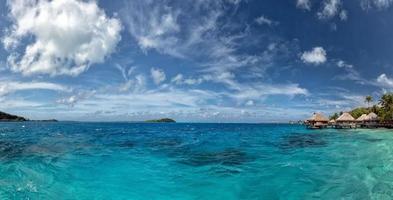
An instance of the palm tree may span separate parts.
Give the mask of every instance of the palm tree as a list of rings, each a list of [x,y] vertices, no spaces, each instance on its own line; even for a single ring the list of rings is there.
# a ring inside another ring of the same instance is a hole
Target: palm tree
[[[365,101],[368,105],[369,108],[371,102],[373,101],[373,97],[369,95],[365,97]]]
[[[393,117],[393,94],[387,93],[389,94],[384,94],[381,98],[379,103],[381,106],[381,110],[382,118],[385,120],[391,120]]]

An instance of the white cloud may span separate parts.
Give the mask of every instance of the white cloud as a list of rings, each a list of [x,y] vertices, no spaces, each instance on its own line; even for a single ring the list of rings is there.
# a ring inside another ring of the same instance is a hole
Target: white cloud
[[[144,75],[140,74],[139,74],[132,78],[127,78],[126,82],[120,86],[119,90],[122,92],[130,91],[137,92],[141,92],[145,90],[146,88],[146,78]]]
[[[367,10],[373,8],[381,9],[385,9],[389,7],[393,4],[393,0],[362,0],[361,3],[361,7],[365,10]]]
[[[311,4],[310,0],[297,0],[296,5],[298,8],[306,10],[310,10],[311,8]]]
[[[249,100],[244,104],[247,106],[254,106],[255,104],[253,100]]]
[[[381,74],[377,79],[377,84],[385,88],[393,89],[393,79],[386,76],[388,75],[385,74]]]
[[[57,100],[56,102],[60,104],[63,104],[68,105],[72,107],[78,102],[82,100],[87,99],[95,95],[96,91],[94,90],[92,91],[88,91],[78,92],[77,94],[71,95],[72,96],[62,98]]]
[[[278,25],[279,23],[268,18],[262,15],[262,16],[259,17],[255,19],[255,22],[260,25],[266,25],[270,26],[274,25]]]
[[[341,68],[353,68],[353,65],[349,64],[348,64],[344,61],[343,60],[339,60],[337,63],[337,66]]]
[[[262,74],[264,69],[271,65],[273,57],[281,48],[264,52],[260,55],[251,54],[240,49],[245,45],[251,41],[245,39],[250,36],[249,29],[246,24],[238,24],[232,20],[226,17],[225,13],[234,11],[237,6],[227,1],[222,0],[212,1],[200,0],[191,5],[182,1],[177,2],[159,1],[137,1],[127,1],[125,8],[120,13],[123,20],[130,35],[134,38],[140,49],[146,53],[150,50],[154,50],[160,53],[180,58],[186,58],[197,61],[202,68],[202,72],[222,72],[231,71],[241,67],[256,68],[250,75]],[[168,18],[170,23],[163,28],[163,19]],[[254,41],[261,38],[254,36]]]
[[[322,10],[319,12],[317,14],[320,20],[321,19],[330,19],[338,15],[339,14],[341,19],[344,20],[348,19],[347,18],[347,15],[345,10],[342,11],[341,10],[342,3],[341,0],[325,0],[323,3]],[[340,10],[341,12],[340,14]]]
[[[87,120],[96,120],[97,114],[103,120],[113,120],[144,119],[155,118],[159,116],[169,116],[176,119],[181,118],[191,121],[204,119],[210,121],[225,120],[230,118],[236,121],[244,119],[242,109],[259,119],[266,119],[269,115],[279,116],[293,109],[289,108],[285,109],[270,107],[265,107],[259,111],[252,107],[249,101],[247,105],[243,104],[251,99],[257,99],[261,102],[261,96],[281,94],[282,95],[289,95],[308,92],[294,84],[287,85],[264,85],[251,91],[241,92],[238,91],[228,92],[205,91],[196,89],[183,89],[168,87],[164,89],[149,90],[141,92],[136,92],[117,94],[110,94],[98,92],[91,98],[85,99],[74,105],[72,110],[61,107],[55,111],[62,114],[64,108],[64,114],[63,118],[73,118],[78,117],[79,120],[86,120],[83,116],[87,113],[93,113],[88,116]],[[238,102],[239,107],[235,107],[221,100],[228,99]],[[298,114],[301,110],[296,110],[292,115]],[[248,96],[257,98],[246,98]],[[261,92],[256,95],[255,92]],[[105,113],[102,111],[110,111]]]
[[[106,57],[113,53],[117,44],[120,40],[120,35],[121,25],[119,20],[106,16],[105,12],[98,7],[96,1],[59,0],[53,1],[43,0],[39,1],[27,0],[14,0],[8,2],[10,13],[9,15],[13,24],[6,32],[3,42],[4,46],[11,52],[8,58],[8,63],[13,71],[23,73],[24,75],[39,74],[62,75],[77,75],[85,71],[94,63],[102,63]],[[17,51],[21,45],[24,48],[22,53]],[[31,41],[25,42],[27,38],[31,38]]]
[[[159,85],[162,82],[166,80],[166,76],[164,71],[160,69],[155,68],[151,68],[150,72],[151,74],[151,76],[155,84]]]
[[[0,81],[0,96],[2,96],[19,91],[28,90],[44,90],[63,91],[69,91],[70,89],[64,86],[57,84],[46,82],[28,82],[8,81]]]
[[[167,6],[154,6],[153,2],[149,1],[128,1],[122,12],[123,21],[127,24],[128,31],[135,40],[140,48],[146,53],[147,50],[154,49],[162,53],[163,53],[178,57],[183,57],[183,54],[176,50],[175,46],[179,42],[176,34],[181,31],[180,26],[178,23],[178,19],[180,12],[177,10],[173,11],[171,7]]]
[[[189,85],[196,85],[201,84],[204,80],[205,82],[204,78],[183,78],[185,77],[181,74],[177,74],[176,76],[172,78],[171,82],[173,82],[178,85],[186,84]]]
[[[269,84],[265,84],[259,83],[261,84],[249,85],[238,85],[238,89],[235,91],[230,92],[226,92],[224,93],[225,95],[238,101],[243,101],[249,99],[261,99],[264,97],[274,95],[283,95],[287,96],[304,95],[308,95],[309,93],[306,89],[302,88],[297,84],[284,84],[280,85],[280,84],[275,85]]]
[[[342,60],[340,60],[336,63],[338,67],[343,69],[346,72],[343,74],[341,74],[334,77],[334,79],[341,80],[349,80],[354,81],[363,85],[366,84],[371,84],[371,82],[363,78],[360,73],[356,70],[352,64],[349,64]]]
[[[310,51],[305,51],[301,56],[301,58],[303,62],[318,65],[326,62],[327,58],[327,54],[325,50],[321,47],[315,47]]]
[[[342,21],[344,21],[348,19],[348,15],[346,10],[343,10],[341,11],[339,16]]]

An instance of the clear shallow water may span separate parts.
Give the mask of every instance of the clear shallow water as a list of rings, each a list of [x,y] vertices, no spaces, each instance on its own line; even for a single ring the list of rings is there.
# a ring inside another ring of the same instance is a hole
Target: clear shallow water
[[[183,199],[338,199],[393,199],[393,130],[306,130],[303,126],[291,125],[230,124],[145,124],[123,123],[0,123],[0,199]]]

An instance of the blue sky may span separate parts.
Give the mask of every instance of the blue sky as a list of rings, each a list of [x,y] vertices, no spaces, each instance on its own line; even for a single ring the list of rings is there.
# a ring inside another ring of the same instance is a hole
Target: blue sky
[[[287,0],[283,1],[269,0],[195,0],[191,1],[145,0],[114,1],[104,0],[91,1],[63,0],[50,1],[42,0],[3,0],[0,6],[1,47],[0,52],[0,110],[25,116],[32,119],[56,118],[62,120],[107,121],[141,120],[162,117],[171,117],[181,121],[204,122],[282,122],[307,118],[314,112],[322,112],[328,115],[337,111],[345,111],[358,106],[365,106],[364,97],[371,94],[376,100],[380,95],[393,89],[393,19],[393,0],[362,0],[354,1],[332,0]]]

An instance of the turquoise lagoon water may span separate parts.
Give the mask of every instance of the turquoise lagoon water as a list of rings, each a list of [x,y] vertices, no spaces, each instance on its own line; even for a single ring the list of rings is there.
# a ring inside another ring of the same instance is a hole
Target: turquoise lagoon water
[[[393,199],[393,130],[376,129],[372,130],[306,130],[303,126],[293,125],[253,124],[184,124],[92,123],[0,123],[0,199],[183,199],[339,199]]]

